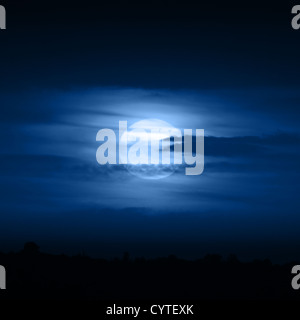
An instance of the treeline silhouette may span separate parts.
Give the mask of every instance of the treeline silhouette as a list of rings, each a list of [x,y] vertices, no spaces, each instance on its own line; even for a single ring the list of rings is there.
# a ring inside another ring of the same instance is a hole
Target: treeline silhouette
[[[224,260],[221,255],[211,254],[207,255],[203,258],[192,261],[180,259],[172,255],[165,258],[150,259],[140,258],[130,259],[129,253],[125,253],[123,257],[110,260],[91,258],[82,254],[74,256],[43,254],[34,242],[25,243],[24,249],[17,253],[0,253],[0,265],[6,266],[7,274],[7,290],[0,290],[0,299],[99,299],[103,300],[142,299],[181,299],[185,300],[190,299],[300,299],[300,291],[293,290],[291,286],[292,275],[291,271],[292,267],[297,262],[281,265],[274,265],[268,260],[257,260],[250,262],[240,262],[233,254]]]

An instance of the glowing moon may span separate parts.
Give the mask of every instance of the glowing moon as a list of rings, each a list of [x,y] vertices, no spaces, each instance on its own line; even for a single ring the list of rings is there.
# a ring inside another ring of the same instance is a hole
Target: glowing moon
[[[128,132],[122,135],[119,143],[125,143],[125,141],[132,140],[132,135],[136,135],[137,131],[139,134],[139,138],[148,142],[149,140],[149,145],[154,142],[160,144],[161,141],[169,137],[166,133],[169,129],[175,129],[172,125],[164,121],[157,119],[148,119],[139,121],[130,126]],[[161,179],[169,176],[175,172],[179,165],[171,164],[150,164],[150,160],[146,159],[149,164],[126,164],[125,166],[128,171],[132,174],[140,178],[147,179]],[[158,152],[162,153],[161,152],[161,146],[159,146]],[[150,151],[148,156],[150,159]]]

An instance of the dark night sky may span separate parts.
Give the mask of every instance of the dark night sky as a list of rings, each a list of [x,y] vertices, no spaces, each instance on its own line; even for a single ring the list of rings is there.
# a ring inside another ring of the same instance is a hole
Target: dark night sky
[[[0,31],[0,103],[1,109],[0,148],[0,250],[18,250],[25,241],[36,241],[45,251],[75,253],[84,248],[87,253],[96,256],[113,256],[129,250],[134,255],[156,256],[170,254],[192,258],[211,252],[224,254],[235,253],[243,259],[266,258],[282,261],[296,259],[300,245],[299,161],[300,71],[300,32],[291,28],[291,9],[295,2],[241,2],[163,1],[147,3],[86,1],[80,2],[10,1],[1,1],[7,11],[7,30]],[[180,171],[163,180],[145,180],[132,176],[122,167],[107,168],[98,166],[95,157],[98,145],[95,140],[97,130],[104,128],[116,128],[120,119],[129,123],[148,118],[156,118],[167,121],[178,128],[203,128],[205,132],[205,171],[200,177],[187,177]]]

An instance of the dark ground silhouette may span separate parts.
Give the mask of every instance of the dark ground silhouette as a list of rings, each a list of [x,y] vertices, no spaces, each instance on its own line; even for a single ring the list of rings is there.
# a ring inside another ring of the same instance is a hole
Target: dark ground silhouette
[[[283,265],[274,265],[268,260],[241,263],[233,254],[224,260],[220,255],[208,255],[201,259],[191,261],[180,259],[174,256],[147,260],[143,258],[130,259],[129,253],[125,253],[122,259],[117,258],[112,260],[98,259],[93,259],[83,255],[72,256],[44,254],[39,252],[39,247],[33,243],[27,243],[22,251],[15,253],[0,253],[0,265],[6,266],[7,276],[7,290],[0,290],[0,298],[9,299],[19,298],[24,299],[99,299],[103,300],[134,299],[198,299],[300,299],[300,291],[293,290],[291,286],[292,275],[291,270],[295,262]]]

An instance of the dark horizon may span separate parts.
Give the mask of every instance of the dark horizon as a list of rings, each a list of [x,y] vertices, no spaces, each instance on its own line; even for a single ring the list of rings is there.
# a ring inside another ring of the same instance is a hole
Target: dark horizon
[[[4,254],[0,252],[0,258],[9,269],[6,293],[0,292],[0,299],[23,299],[25,292],[26,300],[31,299],[39,300],[50,299],[62,300],[67,299],[96,300],[107,303],[119,301],[145,301],[169,299],[184,301],[214,300],[218,299],[235,300],[257,300],[284,299],[299,300],[299,294],[290,287],[291,278],[290,272],[295,262],[282,265],[273,265],[270,260],[255,260],[251,262],[240,262],[236,256],[230,255],[225,259],[220,255],[212,254],[190,261],[180,259],[174,255],[152,259],[141,257],[133,259],[126,251],[122,257],[109,260],[101,259],[93,259],[82,253],[74,256],[58,255],[51,255],[41,252],[37,244],[30,242],[25,244],[23,249],[16,253]]]

